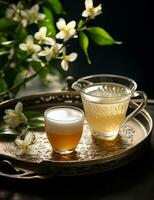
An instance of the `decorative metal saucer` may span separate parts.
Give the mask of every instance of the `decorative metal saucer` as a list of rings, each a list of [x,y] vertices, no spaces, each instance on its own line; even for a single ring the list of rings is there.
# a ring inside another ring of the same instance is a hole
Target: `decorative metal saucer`
[[[60,155],[52,152],[52,147],[48,142],[45,131],[35,132],[36,140],[36,149],[38,153],[32,156],[28,155],[21,155],[23,156],[16,155],[16,147],[13,142],[4,142],[0,141],[0,175],[13,178],[26,179],[42,178],[40,179],[50,178],[53,176],[83,175],[107,171],[127,164],[139,156],[145,149],[150,140],[151,132],[153,123],[149,114],[145,109],[143,111],[121,128],[118,138],[114,142],[99,144],[92,139],[90,131],[86,121],[85,121],[83,134],[81,140],[74,153],[67,155]],[[24,106],[24,109],[31,110],[38,110],[43,112],[46,108],[57,105],[69,105],[82,108],[82,105],[80,95],[76,92],[71,91],[67,92],[49,93],[44,94],[29,96],[0,103],[1,126],[3,125],[2,118],[5,109],[13,108],[18,101],[22,102]],[[131,102],[129,108],[129,112],[135,109],[138,104]]]

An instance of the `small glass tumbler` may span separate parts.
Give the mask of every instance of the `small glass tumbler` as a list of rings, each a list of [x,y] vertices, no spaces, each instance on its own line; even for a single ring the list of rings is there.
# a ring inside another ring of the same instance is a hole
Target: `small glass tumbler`
[[[48,108],[44,113],[45,125],[45,129],[49,143],[50,143],[53,149],[53,151],[62,154],[66,154],[71,153],[74,151],[78,144],[82,135],[83,130],[84,118],[84,113],[81,109],[71,106],[53,106],[55,107]]]

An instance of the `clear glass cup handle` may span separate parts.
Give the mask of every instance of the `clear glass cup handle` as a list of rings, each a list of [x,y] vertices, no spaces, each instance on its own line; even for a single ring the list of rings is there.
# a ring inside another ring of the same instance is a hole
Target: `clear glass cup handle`
[[[75,82],[74,82],[71,87],[73,89],[78,90],[76,91],[81,91],[84,87],[88,85],[92,85],[94,83],[86,80],[80,80]]]
[[[147,96],[145,92],[141,91],[135,91],[132,96],[132,97],[136,97],[140,96],[142,99],[142,101],[140,105],[131,113],[127,116],[125,122],[129,121],[131,119],[137,115],[146,105],[147,101]]]

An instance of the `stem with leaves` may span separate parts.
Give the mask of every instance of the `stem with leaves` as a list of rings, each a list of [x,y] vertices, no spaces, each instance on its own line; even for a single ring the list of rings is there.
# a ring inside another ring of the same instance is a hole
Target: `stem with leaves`
[[[24,85],[31,80],[37,76],[41,71],[45,70],[45,68],[49,65],[45,64],[44,66],[30,76],[29,77],[25,77],[23,81],[20,83],[16,85],[1,93],[0,92],[0,97],[14,96],[13,95],[14,91]],[[76,33],[66,41],[65,40],[62,46],[57,53],[53,59],[55,58],[62,49],[74,36],[76,34],[82,30],[83,28],[83,24],[84,26],[87,21],[88,21],[87,19],[84,21],[82,21],[82,25],[81,26],[77,28]],[[27,59],[27,56],[26,57]]]
[[[98,45],[104,46],[106,45],[121,44],[121,42],[117,42],[108,34],[109,33],[102,28],[98,27],[88,27],[86,26],[89,21],[94,18],[88,17],[83,20],[80,20],[78,23],[75,34],[70,37],[67,41],[64,41],[62,46],[57,53],[52,59],[52,60],[56,58],[57,59],[62,59],[63,55],[62,57],[58,57],[59,53],[66,44],[76,35],[80,36],[79,37],[79,43],[81,47],[87,58],[88,63],[91,64],[91,61],[88,52],[89,42],[89,38],[91,38],[93,42],[97,44]],[[28,78],[27,75],[26,75],[23,81],[16,85],[1,93],[0,92],[0,97],[5,97],[14,96],[12,95],[16,93],[14,91],[24,85],[29,81],[36,77],[38,74],[47,68],[48,65],[46,64],[37,71],[30,76]],[[0,2],[4,2],[1,0],[0,0]]]
[[[1,93],[0,92],[0,97],[4,97],[9,95],[7,94],[13,93],[13,91],[19,88],[24,85],[28,82],[34,78],[42,71],[48,66],[46,65],[41,68],[36,72],[30,76],[29,77],[25,77],[25,79],[20,83],[16,85]]]

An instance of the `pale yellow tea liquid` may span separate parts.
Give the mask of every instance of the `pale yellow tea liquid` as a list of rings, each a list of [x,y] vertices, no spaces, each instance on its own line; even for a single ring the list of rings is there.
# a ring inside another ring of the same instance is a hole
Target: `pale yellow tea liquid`
[[[128,108],[131,92],[128,88],[120,84],[112,83],[104,83],[100,84],[101,83],[94,85],[86,87],[82,95],[83,104],[86,118],[89,125],[93,134],[104,134],[104,137],[109,138],[111,137],[111,139],[115,137],[116,136],[119,129],[125,120],[126,113]]]

